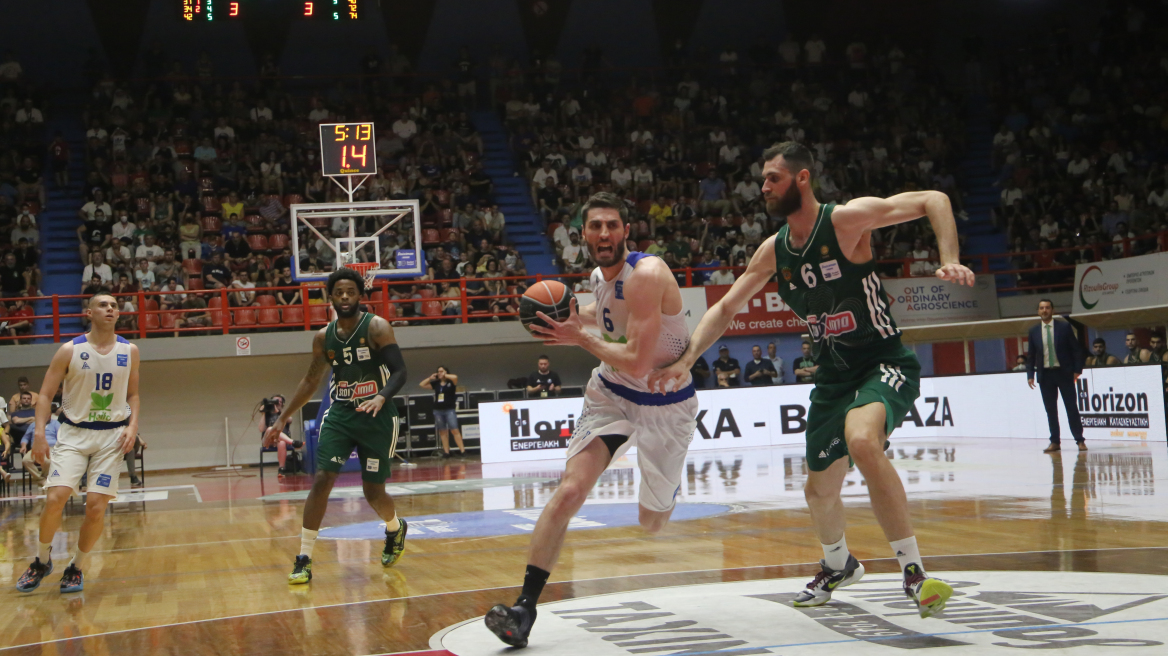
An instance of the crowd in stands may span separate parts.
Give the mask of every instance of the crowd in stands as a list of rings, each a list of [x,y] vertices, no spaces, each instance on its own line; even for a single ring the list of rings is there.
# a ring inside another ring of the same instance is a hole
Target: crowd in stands
[[[0,302],[0,335],[20,336],[32,332],[33,309],[21,300],[9,300],[36,293],[40,286],[40,243],[38,217],[45,203],[44,163],[48,160],[53,162],[55,173],[61,174],[60,160],[68,160],[68,150],[54,150],[59,144],[55,141],[46,152],[44,99],[26,77],[23,68],[13,52],[5,52],[0,58],[0,299],[7,299]]]
[[[813,182],[818,200],[842,202],[861,195],[886,196],[909,190],[938,189],[948,194],[957,213],[965,219],[960,191],[953,172],[964,143],[959,99],[948,89],[925,55],[887,42],[874,46],[855,41],[836,53],[817,34],[801,41],[791,37],[776,46],[759,43],[740,54],[731,47],[717,54],[675,49],[669,71],[622,85],[596,84],[596,73],[586,66],[577,84],[567,81],[551,60],[541,62],[524,84],[512,77],[492,88],[510,131],[513,152],[522,155],[534,202],[549,224],[549,231],[565,273],[583,273],[592,266],[578,234],[583,224],[579,209],[590,194],[604,189],[623,195],[633,217],[630,248],[660,255],[674,268],[744,266],[762,240],[780,228],[785,218],[768,216],[761,195],[761,151],[779,141],[798,141],[811,148],[817,159]],[[928,224],[917,222],[878,232],[875,243],[880,258],[921,257],[913,272],[935,271],[936,245]],[[735,279],[732,270],[698,272],[694,284],[730,284]]]
[[[990,93],[1000,124],[993,138],[995,163],[1000,169],[1001,204],[995,213],[996,223],[1009,233],[1014,269],[1022,269],[1018,285],[1042,290],[1072,282],[1075,264],[1168,250],[1168,194],[1165,162],[1165,131],[1168,127],[1168,56],[1154,36],[1162,29],[1137,4],[1109,8],[1098,32],[1089,43],[1075,43],[1061,31],[1038,34],[1003,63]]]
[[[85,201],[79,209],[78,249],[85,268],[77,290],[86,294],[108,289],[124,301],[123,310],[136,310],[138,290],[172,292],[147,309],[184,309],[173,326],[177,329],[208,327],[222,294],[190,294],[198,290],[225,290],[231,307],[302,305],[303,300],[292,275],[298,259],[301,273],[327,273],[335,268],[338,254],[330,245],[334,236],[348,235],[348,219],[312,219],[317,234],[298,221],[299,257],[294,259],[289,238],[291,204],[349,201],[347,193],[321,175],[318,123],[374,120],[379,171],[354,193],[353,201],[417,199],[420,204],[420,220],[429,273],[412,286],[390,286],[389,298],[418,300],[392,306],[391,318],[461,314],[459,300],[446,300],[459,277],[476,279],[467,285],[470,297],[499,291],[487,278],[526,274],[521,257],[505,243],[504,217],[491,202],[492,184],[479,163],[483,145],[451,86],[438,84],[395,84],[392,78],[366,77],[360,81],[291,92],[270,62],[256,84],[219,81],[205,53],[192,63],[175,61],[156,45],[146,57],[152,68],[145,82],[123,83],[106,76],[96,82],[85,116],[87,130]],[[380,269],[395,269],[398,249],[416,249],[414,217],[408,215],[354,255],[357,262],[380,261]],[[357,220],[357,235],[370,234],[386,225],[387,216],[370,216]],[[361,67],[367,72],[382,67],[379,61],[367,57]],[[471,308],[488,312],[498,305],[474,300]],[[309,293],[309,303],[325,301],[318,289]],[[135,317],[126,317],[124,328],[137,328]]]

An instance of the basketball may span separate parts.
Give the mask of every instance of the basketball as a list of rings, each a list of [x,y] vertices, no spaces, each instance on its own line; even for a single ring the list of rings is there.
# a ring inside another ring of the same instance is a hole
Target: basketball
[[[571,300],[574,296],[570,289],[562,283],[554,280],[536,282],[521,297],[519,310],[520,320],[524,327],[530,331],[532,323],[547,327],[546,323],[535,314],[541,311],[554,320],[561,321],[569,317]]]

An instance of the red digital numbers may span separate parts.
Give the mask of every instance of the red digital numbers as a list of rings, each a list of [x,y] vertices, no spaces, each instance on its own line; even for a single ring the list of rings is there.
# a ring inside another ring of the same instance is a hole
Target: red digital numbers
[[[239,15],[239,2],[229,2],[229,17],[235,17]]]
[[[314,5],[315,3],[311,1],[306,1],[308,2],[304,2],[304,8],[303,15],[306,17],[310,17],[314,15]]]
[[[357,145],[351,145],[347,148],[342,148],[342,157],[341,164],[342,168],[347,169],[352,166],[349,162],[350,156],[354,161],[359,159],[361,168],[366,167],[368,145],[362,145],[359,152]]]

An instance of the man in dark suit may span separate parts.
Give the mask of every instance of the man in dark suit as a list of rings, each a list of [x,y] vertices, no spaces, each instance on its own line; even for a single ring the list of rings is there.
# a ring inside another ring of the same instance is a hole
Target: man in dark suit
[[[1038,312],[1041,322],[1030,329],[1027,368],[1028,385],[1034,389],[1036,376],[1048,419],[1051,444],[1043,453],[1052,453],[1060,450],[1060,429],[1056,398],[1061,394],[1073,435],[1080,451],[1086,451],[1081,420],[1077,408],[1075,383],[1081,375],[1085,358],[1080,344],[1070,324],[1065,321],[1055,321],[1053,317],[1053,305],[1050,300],[1041,299],[1038,306]]]

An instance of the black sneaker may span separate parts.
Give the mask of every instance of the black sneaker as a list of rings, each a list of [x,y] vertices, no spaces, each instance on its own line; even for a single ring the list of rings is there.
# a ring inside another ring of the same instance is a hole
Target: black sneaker
[[[404,547],[407,530],[407,524],[404,519],[399,518],[399,529],[395,532],[391,534],[387,532],[383,552],[381,556],[381,560],[383,567],[391,566],[396,563],[404,551]]]
[[[536,609],[520,605],[510,607],[500,604],[490,609],[485,617],[486,627],[504,643],[514,647],[521,648],[526,647],[528,643],[528,638],[536,616]]]
[[[797,607],[812,607],[821,605],[829,601],[834,590],[850,585],[860,580],[865,572],[863,565],[849,553],[845,567],[838,571],[830,569],[824,560],[820,560],[821,570],[803,590],[799,592],[793,601],[793,605]]]
[[[70,564],[64,572],[60,584],[60,593],[71,593],[83,591],[83,575],[81,570],[74,565]]]
[[[51,559],[46,564],[42,564],[38,556],[20,578],[16,586],[17,590],[23,592],[30,592],[36,589],[40,584],[44,577],[53,572],[53,565]]]

